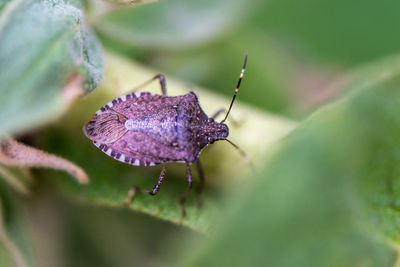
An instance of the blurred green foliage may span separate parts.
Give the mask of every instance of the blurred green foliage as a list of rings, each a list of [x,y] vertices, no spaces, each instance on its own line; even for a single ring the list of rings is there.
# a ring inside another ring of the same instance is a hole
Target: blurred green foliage
[[[384,241],[391,240],[393,247],[397,245],[399,239],[398,224],[400,188],[399,150],[400,120],[397,111],[400,104],[400,94],[399,88],[400,72],[379,82],[371,82],[356,90],[349,96],[320,110],[304,122],[299,127],[283,140],[281,149],[273,158],[267,162],[263,174],[259,176],[248,192],[245,200],[239,202],[232,218],[221,227],[220,232],[204,245],[203,251],[187,261],[182,266],[381,266],[392,266],[396,258],[396,251],[384,245]],[[386,61],[374,63],[375,72],[397,68],[400,62],[398,57],[389,67]],[[371,78],[366,71],[364,80]]]
[[[107,45],[159,69],[164,73],[171,74],[221,92],[231,96],[237,73],[236,65],[240,65],[243,54],[247,52],[252,63],[248,65],[247,82],[247,89],[241,91],[241,99],[262,108],[296,117],[304,116],[327,100],[308,101],[299,109],[299,103],[303,98],[321,94],[326,86],[326,81],[319,84],[317,89],[307,94],[297,78],[303,71],[310,70],[313,74],[310,79],[318,80],[326,70],[335,80],[336,74],[358,65],[380,57],[396,53],[400,44],[400,39],[395,33],[399,18],[396,13],[399,3],[392,0],[386,0],[380,3],[372,0],[364,1],[343,1],[315,0],[297,1],[285,0],[257,1],[236,1],[234,5],[229,1],[224,1],[196,4],[192,0],[185,5],[179,0],[173,0],[132,9],[121,9],[104,15],[95,26]],[[212,22],[219,14],[217,26],[211,27],[204,25],[208,32],[197,24]],[[203,15],[208,9],[219,10],[207,15]],[[187,34],[187,28],[193,29]],[[187,11],[192,6],[193,10]]]
[[[359,1],[350,1],[340,0],[336,1],[322,0],[311,0],[299,1],[285,0],[281,1],[273,0],[265,4],[265,9],[258,13],[253,20],[254,24],[258,23],[259,28],[287,41],[302,49],[304,54],[319,62],[349,66],[362,63],[396,53],[400,44],[400,37],[393,32],[400,21],[396,11],[400,8],[400,2],[389,0],[377,2],[373,0]]]
[[[31,187],[31,196],[20,196],[1,180],[0,195],[3,213],[0,231],[7,232],[17,249],[10,249],[0,237],[0,266],[14,266],[13,253],[20,253],[29,266],[244,266],[392,266],[396,261],[399,238],[399,155],[400,60],[398,54],[400,40],[397,34],[399,1],[334,1],[322,0],[288,1],[192,1],[172,0],[134,7],[106,5],[99,1],[58,0],[34,1],[0,1],[0,135],[16,134],[28,143],[65,157],[81,165],[93,180],[87,187],[77,185],[63,174],[41,170],[34,172],[35,186]],[[193,194],[188,203],[189,218],[184,220],[179,217],[176,200],[185,187],[182,168],[177,163],[168,170],[170,175],[156,199],[139,194],[129,210],[119,207],[131,185],[152,186],[159,172],[158,168],[136,168],[113,161],[89,144],[81,132],[82,124],[105,100],[136,86],[148,78],[145,66],[187,82],[209,88],[226,96],[222,99],[202,101],[203,106],[226,106],[233,92],[245,51],[249,54],[248,66],[238,99],[263,110],[263,115],[254,109],[238,105],[239,128],[231,128],[236,140],[259,141],[259,146],[243,141],[249,155],[257,158],[257,175],[240,172],[244,165],[231,159],[229,150],[211,147],[205,158],[206,173],[210,179],[205,195],[205,208],[198,210]],[[83,88],[86,93],[96,88],[103,77],[103,50],[100,46],[134,62],[118,65],[108,64],[119,77],[106,72],[104,88],[116,88],[104,94],[92,95],[70,109],[63,97],[63,90],[73,74],[78,73],[85,79]],[[267,111],[293,118],[304,119],[292,133],[276,143],[276,138],[290,129],[287,118],[270,116]],[[143,215],[130,209],[153,215]],[[69,112],[60,118],[62,111]],[[272,135],[265,133],[267,127]]]

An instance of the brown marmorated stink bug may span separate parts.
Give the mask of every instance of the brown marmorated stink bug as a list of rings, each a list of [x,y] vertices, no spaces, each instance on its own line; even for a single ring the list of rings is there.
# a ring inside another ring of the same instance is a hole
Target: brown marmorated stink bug
[[[151,191],[136,187],[130,188],[125,204],[129,204],[137,190],[152,195],[156,195],[160,187],[166,172],[166,167],[164,163],[173,162],[185,163],[188,182],[187,188],[179,200],[179,206],[184,218],[186,214],[184,204],[192,186],[191,164],[196,163],[200,179],[199,192],[201,192],[204,184],[204,176],[199,157],[202,149],[208,145],[220,140],[224,140],[230,143],[243,154],[241,150],[233,143],[227,139],[229,132],[228,126],[224,123],[228,116],[236,97],[246,67],[247,57],[246,53],[243,67],[230,105],[224,119],[220,123],[213,120],[226,109],[221,109],[209,118],[202,109],[195,93],[191,92],[187,94],[178,96],[167,97],[165,77],[159,73],[152,80],[159,79],[162,95],[154,94],[147,92],[139,92],[123,95],[111,101],[95,113],[93,117],[83,128],[84,134],[101,150],[109,156],[121,162],[137,166],[154,166],[158,164],[163,164],[163,168],[156,184]]]

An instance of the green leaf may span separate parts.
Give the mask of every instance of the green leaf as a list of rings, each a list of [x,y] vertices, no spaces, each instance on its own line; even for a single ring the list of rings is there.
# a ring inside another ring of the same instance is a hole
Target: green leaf
[[[247,1],[239,0],[233,4],[230,0],[214,1],[210,0],[204,1],[188,1],[183,4],[179,1],[174,0],[172,1],[165,1],[152,5],[141,6],[137,8],[127,9],[121,9],[107,14],[97,19],[95,23],[96,30],[107,37],[135,47],[141,47],[147,49],[159,48],[176,50],[184,47],[201,45],[235,30],[235,26],[240,26],[240,21],[252,10],[253,6],[247,4]]]
[[[107,205],[121,208],[130,187],[136,185],[149,189],[153,187],[161,171],[160,166],[151,168],[130,166],[112,159],[96,148],[82,133],[82,127],[101,106],[118,96],[132,90],[132,88],[153,77],[156,73],[111,54],[107,54],[107,61],[108,67],[102,86],[94,93],[76,103],[72,110],[63,120],[41,135],[42,142],[40,146],[48,151],[68,158],[84,168],[90,178],[90,185],[82,186],[63,178],[61,186],[65,192],[94,204]],[[212,228],[211,219],[221,207],[217,195],[221,193],[221,189],[230,190],[251,180],[252,175],[248,164],[232,146],[225,142],[218,142],[204,151],[201,157],[205,172],[208,187],[205,190],[203,209],[198,209],[194,198],[195,194],[194,189],[186,205],[188,214],[187,219],[182,219],[178,206],[178,199],[185,190],[187,185],[183,164],[170,164],[167,170],[165,181],[156,197],[140,194],[136,196],[131,206],[132,209],[150,214],[158,218],[185,225],[198,231],[207,232]],[[230,133],[230,139],[245,150],[257,165],[269,152],[270,145],[290,131],[295,124],[290,121],[267,114],[241,104],[239,95],[231,114],[239,122],[238,126],[231,126]],[[211,114],[221,107],[229,106],[230,99],[221,97],[202,89],[194,89],[206,113]],[[179,95],[189,92],[192,86],[186,86],[174,80],[167,76],[168,95]],[[160,93],[159,83],[155,82],[142,90]],[[195,184],[195,189],[197,185],[197,176],[196,169],[192,168]],[[60,176],[56,174],[51,176]]]
[[[25,1],[15,0],[6,5],[0,16],[0,84],[0,135],[10,134],[25,131],[56,118],[66,109],[69,102],[69,93],[64,87],[77,72],[84,76],[84,87],[81,91],[89,92],[96,88],[102,79],[103,67],[102,51],[99,42],[85,23],[82,7],[79,1],[58,0],[54,1]]]
[[[199,248],[189,244],[188,256],[180,266],[389,266],[393,266],[396,259],[396,252],[392,247],[398,247],[400,238],[399,224],[400,182],[400,118],[397,113],[400,106],[400,58],[396,57],[371,64],[358,73],[352,82],[347,83],[353,91],[342,99],[317,111],[292,132],[281,144],[281,148],[265,165],[264,170],[253,184],[246,188],[245,193],[228,202],[232,205],[230,216],[225,216],[218,226],[214,236]]]

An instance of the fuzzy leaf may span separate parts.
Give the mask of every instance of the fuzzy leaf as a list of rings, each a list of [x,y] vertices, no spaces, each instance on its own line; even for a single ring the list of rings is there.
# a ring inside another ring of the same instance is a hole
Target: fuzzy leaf
[[[101,48],[99,42],[85,23],[81,5],[79,1],[56,0],[39,1],[29,0],[25,1],[15,0],[10,2],[5,6],[0,15],[0,86],[0,136],[21,132],[54,119],[65,111],[70,100],[65,98],[64,87],[79,71],[84,77],[84,85],[80,85],[80,94],[91,91],[96,88],[101,80],[103,71],[103,62]]]
[[[34,168],[32,167],[41,168],[50,168],[65,171],[74,176],[77,181],[82,184],[86,184],[89,182],[87,175],[80,167],[69,161],[63,158],[45,152],[33,147],[28,146],[11,139],[5,139],[0,141],[0,163],[7,166],[11,166],[23,168]]]

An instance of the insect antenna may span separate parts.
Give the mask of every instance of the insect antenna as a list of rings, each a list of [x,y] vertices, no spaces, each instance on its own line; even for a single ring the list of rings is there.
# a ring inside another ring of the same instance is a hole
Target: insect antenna
[[[255,170],[253,163],[246,153],[238,146],[234,143],[228,139],[221,139],[224,140],[231,144],[234,148],[238,150],[238,151],[241,155],[248,163],[254,172]]]
[[[245,70],[247,62],[247,54],[245,54],[244,64],[243,65],[239,78],[237,85],[235,89],[234,95],[230,104],[229,108],[225,117],[221,122],[222,124],[226,120],[229,114],[236,97],[237,93],[238,93],[241,82],[244,75]]]

